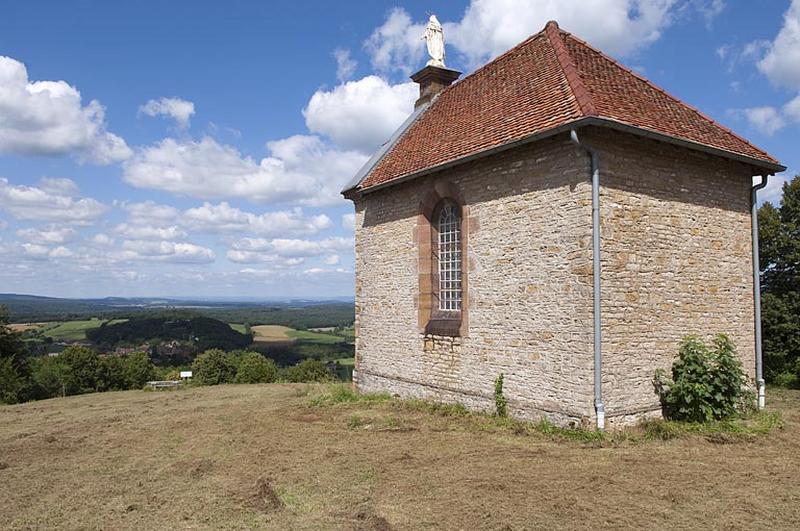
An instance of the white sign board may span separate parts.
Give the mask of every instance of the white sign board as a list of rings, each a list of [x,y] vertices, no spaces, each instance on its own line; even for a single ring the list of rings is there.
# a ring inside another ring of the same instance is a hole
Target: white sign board
[[[183,378],[191,378],[192,376],[192,371],[180,371],[180,377]]]

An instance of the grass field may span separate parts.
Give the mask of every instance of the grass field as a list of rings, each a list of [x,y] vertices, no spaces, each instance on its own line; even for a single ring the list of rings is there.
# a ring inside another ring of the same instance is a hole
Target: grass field
[[[80,341],[86,339],[86,331],[93,328],[97,328],[105,322],[113,323],[124,322],[124,319],[118,319],[109,321],[101,319],[92,319],[88,320],[82,320],[53,323],[47,323],[42,330],[44,335],[50,337],[56,341]]]
[[[316,343],[327,344],[333,344],[343,341],[342,337],[324,333],[301,330],[296,330],[289,327],[278,325],[259,325],[251,327],[254,337],[254,342],[263,343],[282,343],[300,340]]]
[[[191,388],[175,392],[132,391],[79,396],[0,407],[0,529],[56,528],[75,529],[420,529],[573,529],[577,528],[718,529],[795,529],[800,517],[800,392],[769,390],[769,407],[782,411],[786,427],[761,436],[740,439],[691,436],[667,441],[625,440],[582,442],[538,432],[516,432],[478,416],[449,416],[397,401],[311,406],[312,397],[322,389],[301,384]]]
[[[13,331],[22,333],[29,330],[33,330],[37,329],[42,328],[49,323],[12,323],[7,326]]]
[[[229,323],[229,326],[234,330],[240,333],[244,334],[247,332],[246,327],[244,324],[236,323]]]

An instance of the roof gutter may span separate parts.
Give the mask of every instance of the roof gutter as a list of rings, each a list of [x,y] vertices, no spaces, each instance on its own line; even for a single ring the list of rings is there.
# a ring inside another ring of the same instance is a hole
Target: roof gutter
[[[758,409],[765,409],[765,382],[763,375],[762,340],[761,310],[760,268],[757,194],[758,190],[762,189],[767,185],[769,174],[763,174],[760,183],[751,188],[751,215],[753,284],[754,308],[755,343],[756,367],[756,378],[758,397]]]
[[[784,171],[786,167],[778,164],[717,148],[704,144],[693,142],[647,129],[606,118],[592,116],[582,118],[563,125],[527,136],[521,139],[495,146],[473,154],[455,159],[375,185],[357,191],[362,194],[367,194],[472,161],[493,155],[501,152],[555,136],[564,132],[588,126],[604,127],[659,141],[741,162],[773,174]],[[359,183],[366,177],[368,172],[359,172]],[[350,184],[350,189],[345,191],[350,195],[358,189]],[[377,160],[372,164],[367,164],[369,172],[377,165]]]
[[[592,238],[593,244],[592,251],[593,273],[593,320],[594,342],[594,402],[596,413],[596,426],[598,430],[605,430],[605,410],[602,395],[602,359],[601,314],[601,284],[600,239],[600,222],[599,199],[600,177],[599,158],[597,152],[589,145],[581,141],[578,136],[577,129],[571,129],[570,134],[571,141],[583,149],[590,155],[591,163],[592,205]]]

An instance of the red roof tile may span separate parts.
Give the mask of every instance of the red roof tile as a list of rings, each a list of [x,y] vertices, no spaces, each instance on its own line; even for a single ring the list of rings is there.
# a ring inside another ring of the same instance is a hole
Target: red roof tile
[[[688,105],[671,96],[642,77],[550,22],[544,29],[440,93],[430,106],[402,135],[395,144],[375,165],[358,186],[362,190],[415,174],[422,171],[551,130],[588,117],[603,119],[756,160],[771,166],[780,165],[774,158]]]

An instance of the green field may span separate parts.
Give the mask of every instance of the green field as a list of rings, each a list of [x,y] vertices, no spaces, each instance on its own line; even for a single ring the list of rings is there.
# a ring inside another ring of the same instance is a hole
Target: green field
[[[79,341],[87,339],[85,334],[87,330],[100,327],[104,323],[115,323],[127,321],[124,319],[109,320],[96,319],[51,323],[42,329],[42,333],[46,336],[51,338],[55,341]]]
[[[327,344],[333,344],[342,342],[343,338],[340,336],[325,333],[302,330],[296,330],[292,329],[285,332],[290,338],[314,343]]]
[[[81,341],[86,339],[85,331],[99,327],[104,323],[110,324],[127,321],[124,319],[106,320],[95,318],[93,319],[46,323],[41,329],[42,334],[56,341]],[[352,328],[344,330],[342,335],[304,330],[298,330],[276,325],[268,325],[257,327],[253,327],[256,339],[261,341],[280,340],[280,338],[272,338],[260,337],[256,328],[280,329],[281,333],[286,337],[282,340],[298,341],[321,344],[335,344],[344,341],[352,341]],[[246,333],[246,325],[239,323],[229,323],[230,327],[237,332]]]
[[[240,333],[245,334],[247,333],[246,326],[246,325],[238,323],[228,323],[231,328],[236,331]]]

